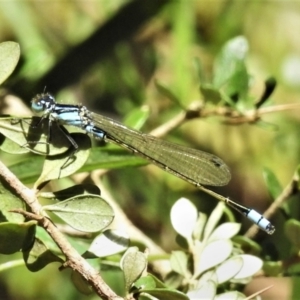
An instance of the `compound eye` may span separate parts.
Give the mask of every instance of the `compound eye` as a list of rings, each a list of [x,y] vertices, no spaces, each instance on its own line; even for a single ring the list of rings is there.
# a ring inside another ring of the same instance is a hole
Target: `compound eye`
[[[39,113],[44,112],[50,109],[54,105],[55,101],[53,97],[51,95],[47,94],[40,94],[33,98],[31,102],[31,107],[34,112]]]
[[[34,99],[31,104],[31,107],[33,111],[39,113],[39,112],[43,112],[46,109],[44,101],[40,99],[39,100],[37,99]],[[33,101],[36,100],[37,100],[39,101]]]

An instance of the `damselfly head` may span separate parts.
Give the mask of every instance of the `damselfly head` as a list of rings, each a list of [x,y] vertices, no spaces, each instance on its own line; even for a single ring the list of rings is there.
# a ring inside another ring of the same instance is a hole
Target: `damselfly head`
[[[50,94],[48,93],[41,93],[43,94],[38,94],[33,98],[31,102],[31,106],[32,110],[36,113],[50,113],[54,108],[56,104],[55,98]]]

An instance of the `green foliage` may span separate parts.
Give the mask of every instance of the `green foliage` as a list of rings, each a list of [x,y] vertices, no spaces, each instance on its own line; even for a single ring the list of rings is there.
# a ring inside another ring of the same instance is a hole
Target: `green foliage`
[[[203,295],[212,299],[217,293],[218,286],[222,285],[225,292],[225,282],[243,283],[262,267],[262,262],[257,258],[245,255],[235,247],[230,239],[241,229],[237,223],[226,223],[217,227],[223,213],[223,206],[219,205],[207,220],[204,214],[199,214],[196,207],[189,200],[181,199],[175,203],[171,211],[171,220],[174,228],[183,240],[188,249],[172,252],[170,259],[172,274],[165,284],[153,276],[147,275],[147,255],[139,251],[137,247],[128,248],[120,262],[125,281],[125,289],[128,295],[132,294],[139,298],[157,297],[167,299],[189,299],[179,289],[186,292],[190,299]],[[34,180],[34,190],[54,179],[67,177],[79,170],[83,171],[103,167],[111,168],[139,165],[139,160],[132,159],[126,154],[108,150],[106,156],[101,148],[97,148],[90,154],[91,142],[87,136],[80,133],[68,133],[65,129],[54,122],[51,126],[47,119],[38,117],[18,119],[14,117],[5,117],[0,120],[0,131],[4,137],[1,149],[14,155],[28,153],[41,155],[34,162],[42,164],[42,168],[37,168],[36,175],[25,167],[31,160],[31,155],[11,167],[25,181]],[[90,259],[115,255],[125,250],[128,246],[128,235],[107,229],[114,217],[112,207],[99,196],[99,191],[91,192],[82,185],[58,191],[52,194],[41,193],[40,200],[45,199],[56,203],[43,206],[43,213],[50,212],[74,229],[88,233],[102,232],[92,240],[88,249],[84,252],[83,257]],[[33,272],[39,271],[50,263],[62,261],[59,249],[41,232],[35,238],[35,229],[29,236],[22,223],[6,223],[1,223],[3,243],[2,253],[9,254],[22,250],[27,268]],[[244,56],[235,56],[236,44],[247,43],[243,38],[238,38],[226,45],[216,61],[214,83],[216,94],[224,84],[226,87],[218,97],[234,107],[235,103],[225,100],[237,93],[240,100],[244,99],[246,91],[233,88],[242,86],[240,81],[236,81],[241,72],[245,72]],[[128,123],[139,128],[145,121],[148,116],[148,111],[133,111],[127,119]],[[87,294],[91,291],[76,271],[72,275],[72,281],[80,292]],[[169,88],[157,82],[156,87],[158,91],[178,105],[180,100]],[[11,206],[3,205],[2,210],[3,216],[9,216]],[[14,209],[19,208],[22,202],[17,197]],[[226,77],[222,77],[225,68],[231,70]],[[207,95],[208,90],[201,86],[201,90]],[[10,238],[19,241],[15,245]],[[77,248],[77,243],[74,239],[73,244]],[[76,143],[76,152],[72,148]],[[18,147],[23,150],[18,152]]]
[[[233,221],[234,215],[220,204],[208,215],[189,201],[181,199],[171,208],[171,222],[174,229],[168,229],[166,222],[169,202],[184,191],[194,198],[196,192],[182,183],[167,176],[167,186],[160,182],[156,183],[163,175],[156,174],[156,180],[145,178],[138,169],[134,178],[127,169],[147,165],[144,160],[114,146],[93,145],[89,137],[67,128],[72,139],[79,146],[75,152],[63,128],[54,122],[49,126],[48,120],[37,117],[24,117],[22,113],[15,116],[4,116],[0,118],[1,154],[10,169],[23,183],[33,185],[33,190],[39,190],[45,187],[55,192],[38,192],[37,197],[43,208],[40,214],[63,229],[67,228],[65,234],[72,246],[102,274],[112,272],[112,278],[107,280],[110,286],[128,298],[145,299],[242,299],[246,298],[240,291],[262,267],[268,275],[276,276],[286,272],[285,266],[274,260],[282,258],[267,252],[264,244],[273,243],[268,249],[277,247],[279,238],[260,243],[248,238],[235,235],[241,230],[241,225]],[[276,80],[266,80],[265,89],[260,97],[250,89],[254,79],[246,61],[251,46],[243,35],[226,41],[211,63],[211,74],[207,70],[207,56],[198,55],[202,50],[193,48],[201,27],[194,28],[197,17],[189,3],[181,2],[179,11],[175,5],[165,13],[165,28],[172,27],[174,31],[168,36],[174,43],[172,47],[157,53],[158,42],[149,43],[149,39],[144,40],[147,51],[137,53],[134,45],[119,42],[112,60],[101,60],[101,67],[95,62],[89,76],[82,76],[79,90],[83,98],[104,98],[111,110],[125,115],[123,123],[136,129],[155,125],[154,116],[160,124],[182,109],[191,118],[221,117],[228,124],[257,124],[269,129],[279,121],[274,118],[265,120],[259,109],[271,106]],[[61,250],[41,227],[38,221],[27,221],[20,211],[29,211],[22,198],[6,183],[1,181],[0,253],[5,255],[5,261],[13,254],[21,252],[27,269],[32,272],[37,272],[53,263],[64,264],[65,258]],[[26,61],[19,75],[22,80],[15,84],[22,95],[35,93],[35,86],[51,88],[52,82],[35,82],[60,61],[55,57],[58,53],[67,52],[65,46],[70,47],[92,32],[95,21],[80,19],[81,29],[74,25],[78,22],[66,2],[64,11],[70,11],[69,17],[74,22],[65,30],[59,30],[61,34],[54,34],[47,30],[48,44],[33,21],[28,22],[29,8],[22,4],[22,24],[28,28],[32,39],[22,36]],[[112,173],[106,179],[117,199],[127,199],[126,209],[141,226],[150,228],[148,234],[157,240],[162,239],[170,254],[163,257],[170,263],[171,269],[163,277],[150,274],[148,265],[156,261],[156,257],[140,250],[148,247],[145,241],[131,235],[139,247],[130,247],[129,234],[108,227],[115,216],[112,207],[100,194],[100,190],[94,185],[78,184],[72,175],[99,169],[118,170],[125,175],[120,181],[118,174]],[[256,185],[253,158],[248,158],[249,153],[272,160],[267,141],[242,129],[242,134],[236,139],[235,132],[227,127],[206,132],[205,122],[201,122],[201,129],[193,122],[189,130],[176,131],[173,137],[182,143],[197,144],[200,138],[207,149],[213,148],[229,161],[236,163],[237,174],[247,174]],[[294,144],[285,152],[286,156],[280,155],[280,170],[272,165],[263,172],[266,187],[273,200],[282,194],[282,177],[292,169],[281,168],[291,150],[296,153]],[[0,43],[0,84],[4,82],[14,70],[20,55],[19,45],[12,42]],[[284,225],[276,224],[278,229],[283,228],[285,240],[278,243],[291,245],[294,253],[299,252],[297,215]],[[79,272],[72,271],[71,280],[79,292],[87,295],[92,293],[91,287]],[[73,100],[78,92],[74,87],[66,88],[58,83],[59,97]],[[262,194],[259,190],[254,194],[246,184],[240,189],[250,197]],[[5,10],[6,18],[15,22],[14,13],[20,9],[11,7],[11,13]],[[285,212],[288,216],[298,210],[285,203]],[[235,176],[234,192],[227,192],[232,195],[238,192],[239,176]],[[125,284],[116,280],[120,265]],[[197,110],[189,103],[200,96]],[[239,150],[246,146],[247,159],[243,159]],[[177,239],[178,245],[172,244],[174,231],[178,234]],[[198,205],[207,212],[205,199]],[[158,238],[159,225],[163,226],[163,236]],[[151,73],[158,63],[162,64],[157,73]],[[254,139],[265,141],[254,148]],[[139,190],[133,196],[129,196],[129,190]],[[158,34],[157,29],[151,33],[151,39]],[[186,67],[194,61],[196,69]],[[205,48],[207,41],[202,40],[200,44]],[[264,262],[266,257],[275,261]],[[218,126],[211,121],[209,125],[213,127]],[[65,29],[66,23],[58,22]],[[78,55],[77,62],[80,70],[80,60]],[[72,227],[82,232],[73,232]],[[290,122],[285,122],[283,126],[289,126]],[[110,3],[106,10],[111,12]],[[3,263],[0,270],[6,270]],[[47,61],[39,61],[47,56]],[[170,70],[165,77],[165,69]],[[186,138],[183,142],[180,133]],[[71,291],[69,298],[74,299]],[[130,59],[134,52],[135,59]],[[43,21],[49,22],[46,16]]]

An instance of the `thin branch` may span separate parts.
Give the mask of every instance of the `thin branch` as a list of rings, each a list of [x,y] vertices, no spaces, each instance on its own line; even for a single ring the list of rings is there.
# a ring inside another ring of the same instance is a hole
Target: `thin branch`
[[[212,109],[197,105],[197,106],[193,102],[190,107],[184,112],[181,112],[175,116],[166,123],[158,127],[150,132],[150,134],[157,137],[161,137],[165,135],[169,132],[181,125],[185,122],[192,119],[201,118],[206,118],[214,116],[221,117],[225,118],[224,123],[228,124],[237,125],[247,123],[254,123],[261,119],[262,116],[267,114],[289,110],[300,109],[300,103],[291,103],[266,107],[264,107],[257,109],[253,109],[246,111],[242,113],[229,107],[221,106],[217,106]]]
[[[112,300],[118,300],[123,299],[114,293],[110,288],[103,280],[99,273],[84,259],[80,255],[70,244],[61,232],[55,226],[50,220],[40,215],[42,208],[36,197],[36,191],[30,189],[23,185],[15,175],[0,161],[0,177],[3,178],[26,203],[30,209],[34,219],[38,220],[40,226],[42,226],[48,233],[66,257],[66,263],[63,265],[69,267],[80,274],[91,285],[94,290],[102,299]],[[30,216],[30,213],[26,215]]]

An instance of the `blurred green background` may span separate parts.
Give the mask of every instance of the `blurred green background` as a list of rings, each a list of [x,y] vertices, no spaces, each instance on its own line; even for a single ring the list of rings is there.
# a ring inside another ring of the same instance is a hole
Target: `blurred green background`
[[[242,34],[249,41],[248,69],[252,75],[251,90],[254,99],[259,98],[263,91],[264,80],[273,75],[277,80],[278,85],[270,104],[274,105],[299,102],[300,82],[300,3],[295,1],[151,1],[94,0],[90,1],[0,1],[0,42],[13,40],[20,44],[22,57],[17,69],[4,86],[6,92],[17,95],[28,105],[32,97],[45,90],[54,94],[61,103],[84,103],[92,111],[110,116],[121,121],[134,109],[145,105],[151,113],[142,130],[146,133],[169,120],[183,109],[160,93],[155,86],[155,80],[165,85],[176,94],[182,107],[188,107],[191,103],[202,99],[199,89],[199,80],[194,64],[194,59],[199,57],[207,78],[211,77],[214,58],[226,41]],[[228,186],[214,190],[225,196],[263,212],[271,202],[263,177],[263,170],[266,166],[275,173],[283,187],[290,181],[299,161],[299,110],[276,112],[264,116],[262,124],[226,125],[218,118],[197,119],[187,122],[164,138],[212,153],[222,158],[231,169],[232,179]],[[166,250],[175,249],[175,234],[171,228],[168,216],[171,205],[179,197],[188,197],[202,210],[209,212],[216,204],[216,200],[207,197],[190,185],[152,166],[141,168],[113,170],[103,179],[131,221]],[[69,282],[67,272],[57,273],[57,266],[53,265],[36,274],[29,273],[23,266],[0,273],[0,299],[95,299],[79,295]],[[274,245],[271,239],[264,234],[258,237],[267,248]],[[292,217],[299,218],[300,211],[296,198]],[[273,259],[282,258],[287,250],[280,247]],[[71,182],[62,180],[56,184],[61,188]],[[241,217],[236,216],[247,228],[250,224]],[[279,215],[273,222],[278,225],[283,216]],[[19,116],[27,116],[28,112],[17,111]],[[274,239],[282,231],[277,227]],[[1,256],[1,262],[7,261],[8,257]]]

